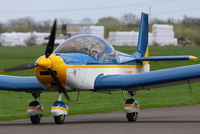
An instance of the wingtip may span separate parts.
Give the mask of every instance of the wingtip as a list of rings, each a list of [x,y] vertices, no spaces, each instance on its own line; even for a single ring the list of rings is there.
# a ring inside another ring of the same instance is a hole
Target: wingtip
[[[189,59],[193,61],[199,59],[197,57],[193,56],[189,56]]]

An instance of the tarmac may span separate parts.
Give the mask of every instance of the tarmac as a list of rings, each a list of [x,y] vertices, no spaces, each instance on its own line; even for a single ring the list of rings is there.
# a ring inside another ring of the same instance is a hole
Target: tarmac
[[[42,118],[41,124],[37,125],[32,125],[29,119],[17,120],[16,121],[0,122],[0,134],[13,134],[11,133],[20,134],[60,134],[58,133],[67,134],[175,134],[200,134],[200,105],[195,105],[193,106],[186,106],[165,108],[145,109],[140,111],[137,122],[128,122],[123,111],[118,112],[104,113],[91,114],[83,115],[71,115],[67,116],[64,124],[60,125],[56,125],[54,122],[53,117]]]

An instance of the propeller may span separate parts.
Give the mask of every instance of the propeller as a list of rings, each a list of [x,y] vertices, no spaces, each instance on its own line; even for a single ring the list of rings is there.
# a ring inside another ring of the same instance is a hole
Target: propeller
[[[45,55],[47,59],[51,54],[53,51],[54,46],[55,42],[56,30],[57,19],[55,19],[51,33],[49,39],[49,41],[46,48]]]
[[[55,43],[56,29],[57,19],[55,19],[51,32],[47,46],[45,52],[45,57],[47,61],[49,57],[52,53],[54,48]],[[53,80],[58,87],[57,89],[59,93],[63,93],[65,97],[69,102],[70,100],[70,98],[68,94],[67,93],[67,89],[62,84],[56,74],[55,71],[52,70],[50,66],[47,70],[48,70]],[[15,71],[19,70],[32,69],[38,66],[43,66],[37,63],[27,63],[29,64],[24,64],[17,66],[9,68],[4,68],[3,67],[2,72]]]
[[[55,43],[56,27],[57,20],[55,19],[54,23],[50,36],[49,41],[46,48],[45,55],[47,59],[51,54],[52,54]],[[52,78],[58,87],[57,90],[58,88],[59,93],[63,93],[65,97],[69,102],[70,100],[70,98],[68,94],[67,95],[67,90],[61,83],[55,72],[50,68],[48,68],[48,70]]]
[[[26,63],[28,64],[24,64],[17,66],[9,68],[2,68],[2,72],[15,71],[19,70],[32,69],[38,66],[38,64],[36,63]]]

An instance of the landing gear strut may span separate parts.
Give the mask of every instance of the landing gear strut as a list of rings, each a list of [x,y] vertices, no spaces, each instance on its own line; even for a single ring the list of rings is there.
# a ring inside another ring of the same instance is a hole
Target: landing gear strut
[[[28,114],[30,117],[31,123],[34,124],[39,124],[42,116],[43,110],[43,106],[37,101],[40,95],[40,93],[32,93],[32,94],[35,99],[35,100],[29,103],[27,110],[28,110]]]
[[[61,96],[62,98],[62,94],[60,92],[58,96],[58,101],[55,102],[51,108],[51,112],[54,117],[54,120],[56,124],[63,124],[65,120],[65,118],[68,113],[69,109],[64,103],[64,101],[63,103]]]
[[[132,97],[136,94],[135,91],[131,90],[129,90],[128,93],[130,94],[131,98],[126,100],[125,103],[124,108],[125,114],[126,112],[126,117],[129,122],[135,122],[137,120],[137,116],[139,112],[139,107],[140,109],[139,103]]]

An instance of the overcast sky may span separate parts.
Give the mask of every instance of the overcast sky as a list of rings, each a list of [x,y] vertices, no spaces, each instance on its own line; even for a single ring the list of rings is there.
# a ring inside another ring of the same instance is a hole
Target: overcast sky
[[[151,18],[159,18],[163,19],[172,18],[181,19],[185,15],[195,17],[200,17],[200,0],[0,0],[0,22],[6,22],[7,20],[21,17],[25,17],[29,16],[33,18],[38,21],[41,20],[51,19],[58,18],[69,18],[73,20],[73,22],[79,22],[82,18],[87,17],[91,18],[95,22],[101,17],[110,16],[119,17],[126,13],[134,13],[139,17],[141,12],[149,12],[151,6]]]

